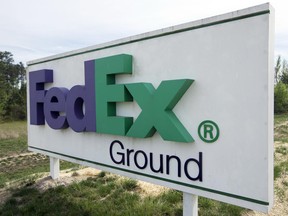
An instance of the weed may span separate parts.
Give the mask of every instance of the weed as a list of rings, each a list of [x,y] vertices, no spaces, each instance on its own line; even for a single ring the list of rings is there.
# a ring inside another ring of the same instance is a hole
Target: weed
[[[275,165],[274,168],[274,180],[275,180],[281,176],[282,169],[280,165]]]
[[[246,210],[242,208],[237,206],[231,205],[217,201],[201,197],[199,199],[199,216],[216,216],[220,215],[222,216],[226,215],[240,216]]]
[[[133,179],[127,178],[125,178],[122,182],[122,186],[124,190],[126,190],[131,191],[136,189],[137,187],[137,181]]]
[[[176,202],[181,202],[182,198],[182,192],[181,192],[174,190],[170,190],[163,192],[160,197],[162,198],[161,199],[169,204],[178,203]]]
[[[76,177],[74,176],[79,176],[79,173],[77,172],[73,172],[71,176]]]
[[[288,148],[284,146],[280,146],[276,148],[275,152],[278,153],[282,154],[283,155],[287,155],[288,153]]]
[[[288,187],[288,181],[283,181],[282,184],[286,187]]]
[[[97,175],[102,178],[105,177],[106,173],[105,171],[102,171]]]

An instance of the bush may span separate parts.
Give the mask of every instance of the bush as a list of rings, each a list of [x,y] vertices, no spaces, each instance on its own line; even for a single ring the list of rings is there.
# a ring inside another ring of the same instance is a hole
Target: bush
[[[288,86],[281,82],[279,82],[274,88],[274,112],[278,114],[283,113],[287,113],[288,111]]]

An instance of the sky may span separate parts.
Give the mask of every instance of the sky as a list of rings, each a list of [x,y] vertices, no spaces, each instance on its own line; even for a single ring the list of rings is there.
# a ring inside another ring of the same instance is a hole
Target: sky
[[[180,24],[230,12],[265,3],[268,1],[254,0],[219,0],[215,1],[211,0],[120,0],[107,0],[103,1],[95,0],[11,0],[0,0],[0,51],[10,51],[14,56],[15,62],[25,62],[49,56],[127,37]],[[288,1],[284,0],[271,0],[270,2],[275,10],[275,56],[280,55],[288,60]]]

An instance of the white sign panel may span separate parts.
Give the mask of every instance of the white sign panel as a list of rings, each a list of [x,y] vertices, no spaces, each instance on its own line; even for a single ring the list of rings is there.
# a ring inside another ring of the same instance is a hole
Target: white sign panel
[[[273,44],[273,10],[269,4],[265,4],[243,10],[139,35],[83,49],[28,62],[28,132],[29,150],[42,153],[47,155],[176,189],[184,192],[206,197],[257,210],[267,212],[273,203]]]

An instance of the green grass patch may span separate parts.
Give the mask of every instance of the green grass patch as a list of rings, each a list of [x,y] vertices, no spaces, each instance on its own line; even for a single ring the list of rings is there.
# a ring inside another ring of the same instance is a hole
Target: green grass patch
[[[22,153],[27,152],[28,145],[27,144],[27,122],[25,121],[18,121],[14,122],[9,122],[1,123],[0,126],[0,158],[18,154]]]
[[[8,182],[19,181],[21,181],[26,182],[28,178],[29,179],[31,175],[36,174],[47,172],[49,172],[50,166],[48,157],[40,154],[32,154],[34,155],[29,155],[14,157],[9,157],[4,160],[0,161],[1,166],[0,167],[0,188],[1,188],[5,187]],[[63,170],[77,167],[78,169],[80,165],[79,165],[64,161],[60,161],[60,166],[62,171]]]
[[[274,166],[274,180],[275,180],[280,177],[281,177],[282,174],[287,174],[288,172],[288,158],[287,160],[282,162],[279,164]]]
[[[172,190],[153,197],[151,196],[143,198],[137,193],[138,187],[132,180],[115,177],[116,176],[106,175],[102,177],[91,178],[79,183],[74,183],[66,187],[61,186],[53,188],[41,193],[35,189],[29,187],[23,188],[15,192],[9,200],[0,207],[0,215],[136,215],[182,215],[182,206],[181,193]],[[128,185],[129,190],[126,190]]]
[[[0,124],[0,159],[0,179],[0,188],[3,188],[9,182],[17,181],[21,181],[26,182],[31,180],[31,175],[45,172],[49,172],[49,157],[40,154],[26,155],[18,155],[24,153],[28,153],[27,136],[27,122],[23,121],[19,121],[17,122],[6,122]],[[61,161],[60,164],[61,169],[78,168],[80,166],[69,162]]]
[[[12,121],[10,122],[4,122],[0,123],[0,139],[19,138],[17,137],[27,136],[27,122],[25,121]]]
[[[25,136],[21,136],[23,137],[4,139],[0,139],[0,150],[1,148],[0,154],[0,158],[9,156],[23,153],[28,152],[27,147],[28,149],[27,141],[27,137]]]
[[[200,197],[199,200],[199,216],[217,216],[221,215],[222,216],[229,216],[233,215],[234,216],[238,216],[242,215],[244,211],[248,211],[246,209],[236,206],[224,203],[210,199],[204,198],[205,197]]]
[[[280,114],[282,115],[277,114],[279,115],[274,115],[274,125],[276,126],[283,123],[284,122],[288,122],[288,114]]]
[[[288,153],[288,148],[284,146],[280,146],[276,148],[275,151],[277,153],[279,153],[283,155],[287,155]]]
[[[279,142],[288,143],[288,114],[283,114],[281,115],[275,115],[274,118],[274,140]]]
[[[53,188],[41,193],[37,190],[31,187],[24,187],[14,192],[9,200],[0,206],[0,215],[160,215],[172,215],[179,216],[183,214],[182,205],[182,192],[171,190],[166,190],[158,195],[144,196],[140,196],[140,190],[137,181],[105,173],[78,183],[74,183],[66,187],[60,186]],[[233,215],[240,215],[246,210],[242,208],[200,197],[199,202],[199,206],[200,210],[199,215],[203,216],[207,215],[211,216],[220,214],[224,216]]]
[[[281,176],[282,171],[282,167],[279,165],[275,165],[274,168],[274,180],[275,180]]]
[[[275,133],[274,140],[277,141],[284,143],[288,143],[288,122],[287,125],[281,125],[275,128]]]

